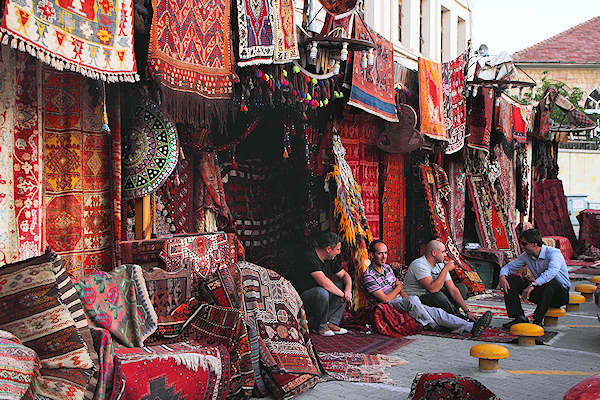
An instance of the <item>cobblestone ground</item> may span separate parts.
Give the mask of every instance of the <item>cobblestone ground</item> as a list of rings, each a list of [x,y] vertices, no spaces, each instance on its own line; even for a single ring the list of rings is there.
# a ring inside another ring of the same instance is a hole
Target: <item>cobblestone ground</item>
[[[520,347],[515,344],[503,344],[510,352],[509,358],[500,362],[500,371],[493,373],[482,373],[477,370],[477,360],[469,356],[469,349],[480,342],[418,335],[413,338],[417,339],[392,354],[408,361],[405,365],[390,368],[386,371],[394,381],[394,385],[341,382],[322,382],[313,389],[296,397],[299,400],[336,399],[403,400],[407,398],[413,379],[418,372],[447,372],[472,377],[483,383],[500,398],[507,400],[562,399],[564,394],[570,387],[588,376],[583,374],[600,373],[600,324],[595,315],[599,310],[593,304],[585,303],[578,313],[570,313],[560,319],[558,327],[548,328],[560,332],[546,345],[539,345],[532,347]],[[491,326],[499,326],[508,320],[503,318],[495,318]]]

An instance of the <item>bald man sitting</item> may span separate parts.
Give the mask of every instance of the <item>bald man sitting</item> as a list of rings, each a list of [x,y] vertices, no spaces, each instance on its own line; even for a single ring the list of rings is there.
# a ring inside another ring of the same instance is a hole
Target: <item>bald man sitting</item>
[[[456,268],[453,261],[444,262],[447,253],[445,245],[441,242],[437,240],[433,240],[427,243],[425,253],[422,257],[415,259],[410,265],[404,280],[404,288],[408,296],[418,296],[423,304],[433,307],[437,307],[442,309],[449,313],[467,319],[476,320],[476,315],[472,314],[464,300],[467,294],[467,289],[465,285],[461,283],[455,284],[450,276],[450,272]],[[460,311],[460,307],[467,314],[466,316]]]

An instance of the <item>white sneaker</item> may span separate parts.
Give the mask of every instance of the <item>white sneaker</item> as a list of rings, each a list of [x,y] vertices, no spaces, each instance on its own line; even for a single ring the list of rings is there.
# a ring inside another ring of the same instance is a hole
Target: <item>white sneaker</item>
[[[337,335],[344,334],[348,333],[348,330],[330,322],[328,324],[329,329],[333,331],[333,333]]]
[[[335,331],[333,331],[335,335],[339,335],[348,333],[348,330],[344,328],[340,327],[339,330]]]
[[[318,334],[322,336],[331,337],[329,336],[334,336],[335,334],[332,330],[328,329],[323,331],[318,331]]]

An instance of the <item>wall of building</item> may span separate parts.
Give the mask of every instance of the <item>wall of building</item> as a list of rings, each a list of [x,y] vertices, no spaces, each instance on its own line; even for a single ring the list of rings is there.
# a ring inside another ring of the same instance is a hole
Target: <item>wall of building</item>
[[[595,151],[560,149],[558,155],[559,173],[559,177],[563,182],[564,190],[566,195],[580,194],[584,194],[588,195],[587,201],[594,202],[600,202],[600,152]]]
[[[594,66],[582,66],[554,65],[548,64],[537,66],[532,66],[529,64],[516,63],[523,70],[519,72],[521,80],[531,81],[524,72],[525,72],[540,85],[542,81],[544,71],[548,71],[547,78],[561,81],[565,83],[570,87],[580,87],[584,92],[583,102],[592,91],[600,86],[600,65]]]

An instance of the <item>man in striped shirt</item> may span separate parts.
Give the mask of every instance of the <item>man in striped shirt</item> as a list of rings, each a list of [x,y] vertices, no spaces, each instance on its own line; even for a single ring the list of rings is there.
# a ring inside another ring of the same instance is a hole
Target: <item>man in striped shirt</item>
[[[480,336],[485,328],[489,326],[492,318],[492,313],[488,311],[475,322],[466,321],[439,308],[423,305],[417,296],[407,296],[403,289],[402,284],[395,276],[391,267],[386,263],[388,252],[387,247],[382,240],[375,240],[369,244],[369,254],[371,262],[361,278],[361,283],[368,294],[369,304],[388,303],[406,312],[420,324],[435,329],[444,328],[461,333],[469,332],[474,336]]]

